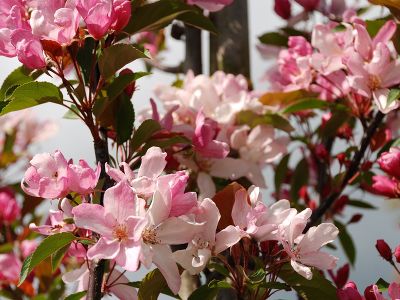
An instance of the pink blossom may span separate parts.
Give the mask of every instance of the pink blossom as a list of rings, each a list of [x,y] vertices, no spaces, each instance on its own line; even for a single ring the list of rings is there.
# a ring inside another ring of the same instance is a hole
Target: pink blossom
[[[218,128],[218,124],[214,121],[205,117],[204,112],[200,111],[197,116],[196,121],[196,126],[193,138],[192,139],[195,150],[203,156],[211,158],[224,158],[228,155],[229,151],[229,146],[225,143],[219,141],[215,139],[217,134]]]
[[[92,36],[96,39],[100,39],[107,34],[109,30],[122,30],[128,23],[131,16],[131,10],[130,1],[124,0],[78,0],[76,7],[86,24],[87,29]]]
[[[131,17],[131,1],[125,0],[114,0],[113,2],[113,6],[114,12],[113,10],[111,28],[112,30],[119,31],[125,28],[128,23]]]
[[[159,51],[157,43],[157,36],[155,32],[148,31],[146,32],[137,33],[136,40],[138,44],[143,44],[144,48],[148,50],[152,57],[155,57]]]
[[[93,192],[97,184],[101,171],[101,167],[100,162],[97,166],[96,170],[92,170],[85,160],[79,160],[79,165],[69,164],[68,167],[67,178],[68,176],[68,189],[81,195],[87,195]]]
[[[39,39],[33,35],[30,30],[22,29],[17,29],[11,33],[10,38],[11,44],[15,47],[19,61],[27,67],[31,69],[40,69],[46,67],[46,62],[44,56],[43,49]]]
[[[26,172],[21,184],[22,189],[28,194],[37,197],[48,198],[52,199],[57,198],[61,198],[67,194],[68,181],[67,176],[68,178],[68,164],[63,155],[60,151],[55,151],[53,155],[46,153],[35,155],[30,162],[30,166]]]
[[[33,9],[31,13],[30,22],[33,34],[41,39],[52,40],[62,45],[67,45],[71,43],[76,34],[79,25],[80,17],[78,12],[76,9],[75,1],[71,0],[63,1],[57,0],[50,3],[46,3],[42,1],[38,1],[36,5],[33,5]]]
[[[296,210],[290,208],[290,204],[288,200],[281,200],[275,203],[269,208],[262,202],[261,195],[258,187],[252,186],[249,190],[248,194],[243,190],[236,191],[234,205],[232,211],[232,218],[235,226],[237,226],[247,234],[258,241],[277,240],[278,238],[278,225],[282,223],[289,216],[296,213]]]
[[[185,217],[170,217],[172,205],[171,192],[169,185],[164,182],[158,182],[150,207],[144,216],[146,221],[143,225],[141,232],[141,249],[140,260],[146,268],[150,267],[152,262],[157,266],[164,277],[173,293],[177,294],[180,288],[181,281],[178,268],[172,256],[172,252],[169,245],[185,244],[191,241],[196,234],[203,231],[204,227],[200,224],[196,223]]]
[[[9,57],[13,57],[17,55],[17,52],[14,45],[11,42],[11,35],[15,30],[20,29],[29,29],[29,25],[25,18],[26,13],[27,13],[22,1],[20,0],[1,0],[0,3],[0,55]]]
[[[84,203],[73,208],[72,212],[76,226],[82,228],[94,231],[101,235],[97,243],[88,250],[87,254],[89,259],[115,259],[116,263],[125,269],[131,271],[136,271],[139,263],[140,243],[139,244],[140,232],[136,229],[141,227],[144,219],[136,215],[136,207],[144,206],[143,200],[139,199],[133,192],[126,182],[122,181],[115,186],[107,190],[104,195],[104,207],[100,205]]]
[[[11,189],[7,187],[3,187],[5,188],[0,188],[0,223],[3,222],[7,224],[10,224],[20,217],[21,212],[21,208],[17,201],[16,202],[15,194],[12,189]]]
[[[378,107],[383,113],[387,113],[392,110],[397,108],[399,104],[397,100],[389,104],[387,103],[388,97],[390,91],[389,88],[400,83],[400,78],[397,76],[400,70],[400,60],[391,60],[391,56],[389,48],[384,43],[379,43],[373,53],[373,57],[370,62],[365,62],[363,58],[359,55],[355,54],[347,61],[347,66],[352,74],[349,78],[351,88],[357,93],[363,96],[368,97],[373,96],[375,102]]]
[[[0,282],[8,282],[12,283],[18,281],[20,272],[22,265],[21,261],[18,258],[14,253],[8,253],[6,254],[0,254]]]
[[[280,241],[291,260],[291,265],[295,271],[307,279],[311,279],[313,275],[310,267],[315,267],[322,270],[327,270],[335,268],[336,264],[337,258],[329,254],[319,251],[320,248],[334,240],[339,232],[335,225],[328,223],[323,223],[317,226],[312,227],[304,234],[302,233],[306,226],[308,220],[312,213],[311,209],[307,208],[300,213],[289,218],[283,223],[279,225]]]
[[[222,9],[226,6],[231,4],[234,1],[232,0],[187,0],[188,4],[192,5],[196,5],[200,7],[205,10],[212,12],[218,11]]]
[[[68,199],[66,198],[61,201],[61,210],[50,210],[49,214],[49,218],[46,224],[38,226],[32,222],[29,226],[31,230],[39,233],[45,235],[52,235],[57,233],[66,232],[71,232],[75,229],[75,225],[70,223],[73,216],[72,213],[72,207]]]
[[[400,148],[398,147],[391,147],[389,151],[390,152],[385,152],[381,154],[377,161],[381,169],[388,174],[397,178],[398,179],[400,179]]]
[[[166,182],[169,186],[171,190],[171,208],[169,216],[172,217],[178,217],[187,214],[194,208],[197,206],[197,196],[195,192],[189,192],[185,193],[187,183],[189,176],[185,171],[179,171],[174,174],[167,175],[163,176],[159,179],[162,182]]]
[[[107,163],[106,170],[108,175],[118,182],[126,180],[132,188],[135,193],[146,199],[151,196],[155,189],[156,185],[158,179],[162,173],[166,165],[166,158],[167,154],[157,147],[152,147],[147,150],[145,155],[142,158],[141,164],[137,174],[134,173],[126,163],[122,163],[123,168],[124,172],[123,172],[118,169],[111,168]]]
[[[201,203],[199,207],[199,211],[196,217],[196,221],[204,224],[204,227],[202,231],[196,235],[185,250],[178,250],[173,253],[173,258],[186,270],[193,275],[200,273],[206,266],[211,257],[218,254],[239,242],[243,235],[242,231],[237,227],[233,226],[229,226],[217,233],[216,232],[218,223],[221,216],[214,202],[210,199],[206,198]]]
[[[398,195],[398,182],[386,176],[380,175],[376,175],[371,179],[373,179],[372,190],[374,193],[385,196],[391,198],[396,198]]]

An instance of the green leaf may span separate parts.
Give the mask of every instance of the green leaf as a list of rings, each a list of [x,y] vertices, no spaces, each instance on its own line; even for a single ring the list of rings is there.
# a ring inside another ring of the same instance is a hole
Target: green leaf
[[[58,250],[51,255],[51,261],[52,271],[54,272],[58,269],[60,265],[62,260],[69,249],[71,244],[72,243],[68,243],[68,244]]]
[[[376,207],[366,202],[360,200],[350,199],[347,204],[351,206],[352,206],[365,209],[376,209]]]
[[[170,138],[162,139],[154,139],[150,140],[144,145],[143,150],[144,151],[145,151],[151,147],[156,146],[154,147],[158,147],[162,149],[166,149],[174,145],[179,144],[191,144],[190,140],[184,136],[182,136],[178,135]]]
[[[391,89],[389,93],[387,101],[386,108],[390,106],[392,103],[400,98],[400,89]]]
[[[87,291],[80,291],[82,292],[78,292],[70,295],[65,298],[64,300],[79,300],[83,298],[85,295],[86,297]]]
[[[258,283],[265,280],[266,276],[266,273],[264,269],[262,268],[261,268],[257,270],[256,271],[249,275],[249,278],[252,283]]]
[[[137,59],[142,58],[148,58],[145,54],[136,48],[131,45],[125,44],[116,44],[112,46],[107,48],[106,48],[100,56],[98,61],[100,72],[106,80],[107,79],[114,75],[120,69],[131,62]]]
[[[260,288],[261,287],[265,289],[271,289],[280,290],[291,291],[291,287],[288,284],[280,282],[264,282],[260,284]]]
[[[145,276],[141,282],[138,292],[138,300],[157,300],[160,294],[165,294],[175,298],[175,296],[170,290],[165,279],[159,270],[155,269],[156,270],[151,271]]]
[[[136,73],[126,74],[121,74],[111,82],[107,88],[107,96],[111,99],[116,97],[122,93],[122,92],[128,85],[142,77],[152,74],[148,72],[134,72]]]
[[[308,163],[306,159],[302,159],[297,165],[291,178],[291,188],[290,193],[292,201],[297,201],[299,198],[299,190],[304,186],[308,184],[309,176],[309,170]]]
[[[155,31],[165,27],[170,24],[173,20],[186,13],[203,14],[196,7],[185,4],[183,1],[175,0],[171,0],[167,1],[159,1],[141,6],[132,10],[132,15],[129,24],[124,29],[125,32],[132,34],[145,31]],[[198,16],[190,23],[195,23],[197,27],[203,26],[205,23],[204,19],[199,24],[200,16]],[[201,28],[208,30],[212,25],[207,24]],[[190,21],[187,16],[181,21]]]
[[[120,145],[127,141],[131,137],[134,126],[135,117],[135,113],[133,105],[128,96],[123,93],[119,98],[119,105],[118,105],[115,117],[115,128],[117,135],[117,143]]]
[[[77,105],[72,104],[66,113],[65,113],[63,117],[64,119],[68,119],[72,120],[75,119],[79,119],[78,114],[77,116],[77,112],[79,115],[79,111],[77,107],[75,106]]]
[[[287,174],[288,168],[288,164],[290,156],[290,154],[287,154],[287,155],[283,157],[277,166],[275,172],[275,176],[274,180],[275,186],[275,192],[279,195],[281,187],[281,186],[283,183]]]
[[[214,300],[218,293],[221,289],[228,289],[232,288],[230,284],[225,281],[221,281],[213,280],[207,285],[203,285],[201,286],[197,289],[189,296],[188,300]]]
[[[66,232],[65,233],[61,233],[50,236],[44,239],[34,252],[26,258],[21,269],[19,285],[23,283],[26,278],[30,273],[36,266],[54,253],[61,249],[72,242],[76,238],[72,233]]]
[[[11,95],[6,100],[8,104],[0,111],[0,116],[10,112],[20,110],[31,107],[48,102],[52,102],[56,103],[61,104],[63,99],[62,95],[58,87],[51,83],[45,82],[29,82],[17,87]]]
[[[307,98],[299,100],[299,101],[292,104],[285,108],[282,112],[284,114],[289,114],[305,110],[326,108],[328,106],[328,102],[315,98]]]
[[[383,19],[377,19],[375,20],[366,20],[367,30],[370,36],[372,37],[376,36],[376,35],[384,24],[385,24],[387,20]]]
[[[219,273],[225,277],[227,277],[229,276],[229,272],[223,265],[216,263],[209,263],[208,266],[208,268]]]
[[[339,230],[339,240],[342,247],[351,265],[354,265],[356,257],[356,251],[354,243],[352,239],[345,226],[340,222],[336,220],[334,223]]]
[[[289,263],[284,265],[279,273],[279,277],[297,292],[302,298],[312,300],[317,300],[321,299],[328,300],[337,300],[336,289],[329,280],[323,277],[318,270],[314,270],[312,279],[308,280],[297,273],[293,270]]]
[[[130,147],[132,151],[136,151],[139,147],[149,140],[154,133],[162,129],[159,123],[151,119],[148,119],[143,122],[136,131],[133,136],[132,141]]]
[[[5,101],[6,97],[10,95],[17,86],[36,80],[39,76],[43,74],[43,72],[38,70],[34,71],[33,71],[29,69],[24,66],[21,66],[10,73],[4,81],[0,89],[0,101]]]
[[[259,41],[264,44],[276,46],[286,47],[288,44],[288,37],[278,32],[268,32],[258,37]]]
[[[195,12],[189,12],[178,15],[176,19],[181,21],[196,28],[205,30],[215,34],[217,34],[217,30],[215,26],[211,21],[210,19],[206,17],[202,14],[197,11]]]
[[[380,279],[375,283],[378,287],[379,291],[382,292],[386,291],[389,287],[390,284],[383,279],[382,278],[378,278]]]
[[[263,115],[259,115],[251,111],[241,111],[237,116],[237,122],[241,125],[249,125],[252,129],[258,125],[270,125],[276,128],[284,131],[289,132],[294,130],[289,121],[283,117],[277,114],[271,114],[271,113]]]

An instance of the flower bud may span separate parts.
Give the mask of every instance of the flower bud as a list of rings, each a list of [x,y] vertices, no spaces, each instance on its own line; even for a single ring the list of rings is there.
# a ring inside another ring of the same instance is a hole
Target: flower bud
[[[361,214],[354,214],[351,218],[349,222],[347,223],[349,224],[353,223],[357,223],[362,219],[363,215]]]
[[[275,13],[285,20],[289,19],[291,16],[291,3],[288,1],[290,0],[275,0],[274,9]]]
[[[392,251],[390,247],[384,240],[380,239],[381,240],[377,240],[376,244],[376,248],[378,251],[381,257],[390,262],[392,261]]]
[[[132,97],[133,94],[135,90],[135,81],[133,81],[133,82],[126,86],[124,90],[124,92],[128,97]],[[125,68],[120,72],[120,76],[133,74],[132,70]]]

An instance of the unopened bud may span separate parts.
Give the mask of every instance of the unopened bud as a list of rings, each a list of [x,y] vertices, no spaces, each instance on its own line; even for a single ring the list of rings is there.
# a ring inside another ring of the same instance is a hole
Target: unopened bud
[[[390,262],[392,261],[392,251],[390,247],[385,241],[381,239],[382,240],[377,240],[376,244],[376,248],[378,251],[381,257]]]
[[[395,257],[397,262],[400,263],[400,245],[399,245],[395,248],[394,255]]]

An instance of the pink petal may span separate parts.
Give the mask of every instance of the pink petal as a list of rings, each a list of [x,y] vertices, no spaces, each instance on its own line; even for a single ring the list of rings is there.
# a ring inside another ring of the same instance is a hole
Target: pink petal
[[[161,223],[156,229],[157,235],[157,239],[159,239],[161,244],[167,244],[174,245],[183,244],[187,243],[192,240],[195,235],[200,232],[203,228],[202,224],[190,223],[180,218],[175,217],[171,217]]]
[[[382,26],[376,36],[374,37],[373,42],[373,48],[374,48],[380,43],[386,44],[391,40],[397,29],[397,25],[396,24],[393,20],[389,20]]]
[[[247,217],[248,213],[250,212],[251,208],[248,202],[248,197],[247,192],[243,189],[236,191],[234,204],[232,210],[232,218],[235,225],[241,227],[239,228],[244,229],[248,226]]]
[[[137,294],[137,292],[135,288],[125,284],[130,282],[129,281],[127,277],[117,270],[115,268],[109,278],[108,282],[116,282],[109,289],[110,292],[115,295],[118,299],[123,300],[134,300],[138,299]]]
[[[101,237],[96,244],[89,249],[87,253],[87,255],[90,260],[99,259],[112,259],[116,258],[120,251],[121,245],[121,243],[117,240],[108,240],[103,237]]]
[[[239,242],[243,235],[242,231],[237,227],[230,225],[216,234],[216,240],[214,250],[214,254],[218,254]]]
[[[110,224],[105,217],[105,209],[103,206],[96,204],[90,204],[84,203],[77,206],[72,209],[72,213],[74,216],[74,220],[77,227],[86,229],[91,230],[98,233],[103,236],[110,237],[112,236],[112,226],[115,224]]]
[[[322,223],[322,224],[310,228],[304,236],[298,245],[298,246],[302,253],[312,252],[319,250],[323,246],[335,240],[339,232],[338,228],[334,225],[330,223]]]
[[[112,215],[119,223],[123,223],[129,216],[133,216],[135,213],[135,205],[136,197],[132,190],[126,181],[122,181],[106,191],[104,195],[104,204],[105,212]]]
[[[337,266],[336,265],[337,258],[329,254],[323,252],[319,252],[315,251],[317,252],[311,252],[306,255],[301,256],[300,261],[304,264],[308,266],[312,266],[317,268],[321,270],[328,270],[333,269]]]
[[[176,294],[179,292],[181,284],[181,279],[178,268],[176,262],[172,258],[172,252],[168,246],[164,245],[153,245],[154,254],[153,259],[154,264],[156,265],[166,280],[169,287],[174,294]]]
[[[147,150],[146,154],[142,157],[141,165],[139,169],[138,176],[140,177],[144,176],[153,179],[158,177],[163,171],[166,165],[166,158],[167,154],[157,147],[152,147]]]
[[[299,263],[292,259],[291,261],[291,265],[296,272],[302,276],[309,280],[311,280],[313,276],[311,269],[308,267]]]

